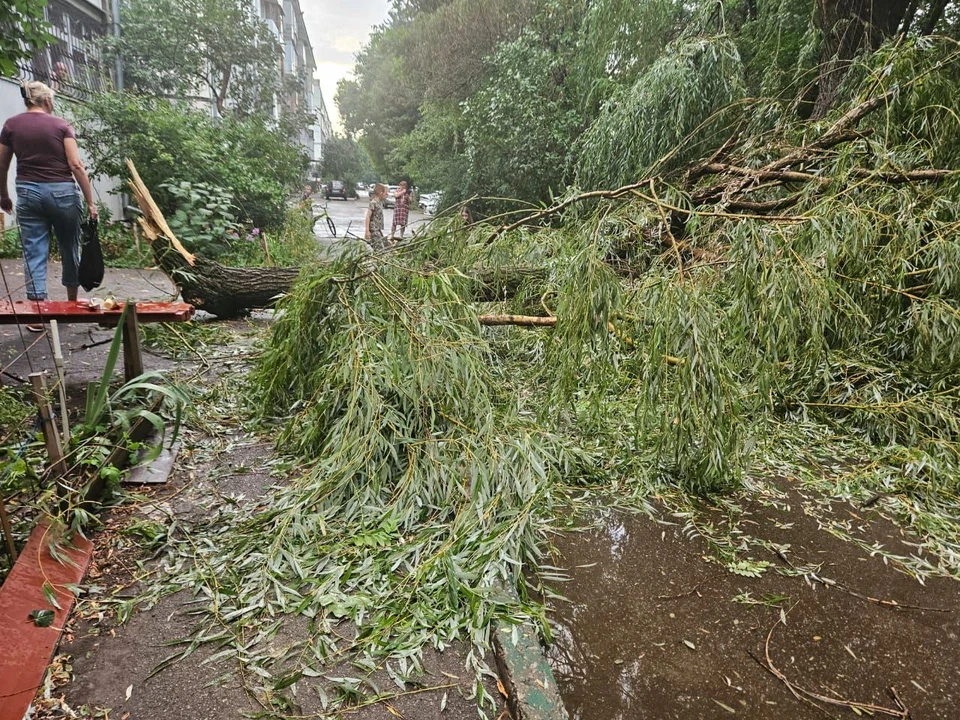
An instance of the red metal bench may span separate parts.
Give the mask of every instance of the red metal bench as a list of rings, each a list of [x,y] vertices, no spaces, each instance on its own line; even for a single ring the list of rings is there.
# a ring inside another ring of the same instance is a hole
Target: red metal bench
[[[86,323],[117,324],[123,309],[123,303],[110,310],[91,309],[86,301],[18,301],[12,302],[0,300],[0,324],[22,324],[39,323],[56,320],[60,323]],[[185,303],[159,302],[136,302],[136,315],[141,322],[180,322],[190,320],[194,313],[194,306]]]
[[[59,323],[96,323],[108,325],[118,324],[122,315],[123,303],[109,310],[89,306],[87,301],[0,301],[0,324],[35,324],[55,320]],[[128,381],[142,374],[143,367],[138,324],[142,322],[183,322],[191,319],[195,311],[192,305],[185,303],[148,301],[135,303],[134,312],[127,313],[123,334],[125,376]]]

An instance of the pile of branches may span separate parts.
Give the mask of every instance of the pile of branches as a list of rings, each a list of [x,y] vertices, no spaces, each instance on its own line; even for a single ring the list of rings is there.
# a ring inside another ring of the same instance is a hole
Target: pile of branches
[[[799,419],[854,439],[896,469],[894,490],[931,496],[960,491],[960,200],[955,113],[941,113],[937,104],[955,103],[956,62],[912,48],[896,62],[914,63],[913,82],[887,88],[883,66],[865,78],[865,97],[830,122],[785,127],[754,137],[742,131],[705,161],[681,175],[651,178],[613,191],[575,193],[555,206],[498,227],[440,220],[414,241],[376,257],[359,247],[330,264],[304,269],[286,296],[251,383],[258,414],[282,425],[280,447],[311,464],[304,477],[278,490],[263,512],[225,519],[229,527],[178,582],[212,597],[212,619],[236,617],[262,627],[278,612],[302,612],[326,630],[345,616],[360,629],[348,647],[374,666],[385,657],[411,658],[426,644],[442,648],[457,637],[486,648],[492,621],[542,620],[542,609],[527,597],[523,566],[536,568],[546,546],[545,531],[565,520],[557,508],[585,487],[625,495],[661,482],[697,494],[737,491],[745,471],[764,471],[755,440]],[[318,667],[345,651],[333,633],[305,640]],[[509,327],[511,316],[536,317],[535,329]],[[482,652],[470,657],[482,673]]]

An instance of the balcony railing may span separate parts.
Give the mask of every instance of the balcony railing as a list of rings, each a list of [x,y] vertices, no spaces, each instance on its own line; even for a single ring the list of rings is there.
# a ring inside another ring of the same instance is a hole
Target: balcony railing
[[[39,80],[49,85],[58,93],[77,100],[86,100],[99,93],[109,90],[111,83],[108,65],[104,62],[98,42],[106,35],[106,22],[104,18],[97,19],[65,0],[49,0],[46,10],[47,18],[52,27],[51,34],[57,39],[52,45],[36,53],[31,60],[22,62],[19,67],[19,80]]]

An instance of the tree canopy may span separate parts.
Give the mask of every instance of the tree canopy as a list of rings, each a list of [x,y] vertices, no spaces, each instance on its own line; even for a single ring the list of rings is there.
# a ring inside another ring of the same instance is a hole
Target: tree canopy
[[[475,195],[542,203],[573,181],[588,187],[613,187],[639,175],[667,152],[678,162],[719,147],[742,115],[714,115],[738,100],[769,99],[761,119],[767,122],[821,117],[850,98],[844,79],[858,58],[877,51],[884,43],[939,34],[958,36],[958,3],[941,0],[835,0],[792,2],[781,0],[702,0],[692,3],[675,0],[551,0],[541,3],[495,1],[481,4],[457,0],[397,1],[389,18],[357,57],[354,80],[342,82],[337,97],[347,132],[363,143],[380,173],[413,176],[419,185],[445,188],[448,202]]]
[[[279,67],[281,52],[278,40],[263,21],[255,15],[250,5],[240,0],[130,0],[121,6],[122,37],[109,40],[113,52],[122,56],[126,84],[142,94],[182,98],[196,96],[212,98],[221,114],[229,108],[242,114],[272,110],[278,93],[281,89]]]

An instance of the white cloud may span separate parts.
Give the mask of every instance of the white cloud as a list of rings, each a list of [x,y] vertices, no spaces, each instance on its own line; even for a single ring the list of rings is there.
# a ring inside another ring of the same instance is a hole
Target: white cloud
[[[317,65],[315,76],[320,82],[322,92],[335,127],[341,129],[340,117],[334,102],[337,83],[350,74],[354,65],[354,56],[366,42],[374,26],[381,24],[387,19],[390,4],[388,0],[301,0],[301,6]]]

